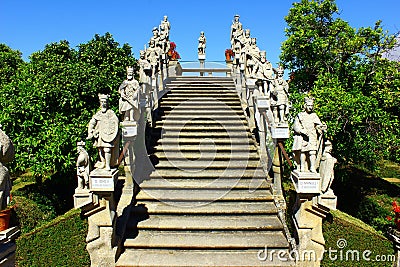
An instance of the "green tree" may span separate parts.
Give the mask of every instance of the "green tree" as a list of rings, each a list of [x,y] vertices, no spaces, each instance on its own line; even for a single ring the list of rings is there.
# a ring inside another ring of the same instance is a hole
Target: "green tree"
[[[97,93],[102,92],[113,94],[114,106],[117,102],[117,87],[126,76],[125,67],[136,64],[129,46],[125,44],[121,47],[115,42],[110,34],[106,32],[105,36],[96,36],[86,44],[81,44],[77,50],[70,48],[68,41],[48,44],[43,51],[33,53],[30,57],[30,62],[21,66],[14,79],[0,90],[0,123],[4,125],[4,129],[14,141],[16,148],[16,158],[12,166],[14,171],[23,171],[29,167],[37,177],[57,171],[69,171],[73,170],[76,154],[76,142],[86,137],[87,123],[98,108],[98,102]]]
[[[21,56],[22,56],[21,52],[16,50],[12,50],[11,48],[4,44],[0,44],[0,87],[3,86],[8,83],[11,82],[12,78],[15,74],[21,65],[25,64],[24,63]]]
[[[291,89],[295,109],[293,113],[297,113],[302,107],[304,94],[310,94],[316,98],[316,111],[328,125],[328,137],[335,142],[335,152],[339,160],[346,163],[366,164],[366,166],[373,167],[375,162],[383,157],[400,160],[399,134],[398,125],[400,81],[399,64],[383,58],[382,54],[393,47],[395,42],[395,37],[382,29],[380,20],[372,27],[353,28],[345,21],[340,19],[337,7],[334,0],[303,0],[298,3],[294,3],[285,19],[287,23],[286,33],[287,39],[282,45],[281,62],[292,71]]]

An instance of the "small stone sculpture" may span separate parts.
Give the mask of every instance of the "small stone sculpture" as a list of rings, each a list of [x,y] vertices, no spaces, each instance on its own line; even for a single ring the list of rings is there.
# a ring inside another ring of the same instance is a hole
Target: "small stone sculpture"
[[[265,53],[265,59],[263,62],[259,62],[261,61],[261,56],[259,47],[258,47],[256,42],[256,38],[250,38],[250,43],[245,47],[246,61],[246,73],[247,77],[255,78],[257,77],[254,77],[256,72],[261,70],[256,70],[256,65],[260,63],[260,66],[266,62],[266,54],[263,50],[263,53]],[[271,66],[271,72],[272,70],[272,64]],[[268,61],[269,65],[271,64]],[[245,41],[248,42],[248,40]]]
[[[76,164],[77,170],[78,185],[77,189],[89,189],[89,184],[90,164],[90,159],[88,154],[86,150],[85,149],[85,141],[81,141],[77,143],[77,148],[78,156]]]
[[[11,140],[1,129],[1,124],[0,127],[0,211],[6,208],[10,200],[10,193],[12,188],[12,184],[9,172],[7,168],[4,164],[9,162],[13,160],[15,155],[14,145]]]
[[[160,48],[156,46],[155,40],[150,40],[149,44],[149,48],[146,51],[146,57],[149,62],[151,66],[152,72],[152,77],[155,77],[155,73],[159,72],[158,71],[159,62],[160,58]]]
[[[161,49],[163,54],[167,53],[170,47],[169,37],[168,34],[169,34],[164,25],[162,25],[164,24],[160,25],[160,37],[159,41],[161,45]]]
[[[264,88],[259,90],[262,91],[265,96],[269,96],[269,87],[267,83],[268,82],[270,82],[273,78],[273,72],[272,65],[266,58],[266,53],[265,51],[261,51],[258,56],[260,60],[256,62],[251,74],[250,73],[250,78],[256,79],[259,80],[263,87]]]
[[[112,167],[116,165],[118,156],[118,129],[119,121],[116,115],[113,110],[109,109],[108,102],[109,95],[99,94],[100,105],[100,109],[92,118],[89,123],[88,128],[88,134],[87,139],[94,139],[94,146],[98,148],[99,153],[100,161],[95,164],[95,167],[103,169],[110,171]]]
[[[329,140],[325,140],[325,147],[322,156],[320,165],[319,170],[321,177],[321,191],[322,193],[326,193],[329,191],[332,195],[334,191],[330,188],[334,178],[334,167],[338,160],[331,155],[332,149],[332,144]]]
[[[288,83],[283,79],[284,70],[282,66],[279,66],[277,70],[277,77],[272,81],[271,100],[271,108],[273,112],[274,118],[274,123],[287,123],[287,118],[286,116],[289,112],[289,90],[288,92],[289,87]]]
[[[201,31],[200,36],[198,40],[199,44],[198,42],[198,55],[205,55],[206,42],[206,38],[203,31]]]
[[[240,21],[239,20],[240,16],[239,15],[235,15],[231,27],[230,38],[232,46],[233,49],[234,39],[234,37],[238,35],[237,34],[236,32],[239,28],[242,29],[242,25]]]
[[[150,39],[150,41],[153,40],[155,44],[155,46],[160,47],[161,49],[160,36],[159,31],[157,27],[154,27],[152,31],[153,35]]]
[[[120,94],[119,105],[119,112],[124,115],[124,121],[131,121],[138,120],[139,114],[138,100],[139,96],[140,88],[139,82],[134,78],[134,71],[132,67],[127,67],[127,79],[123,81],[118,90]]]
[[[305,100],[304,111],[299,113],[296,117],[294,123],[293,127],[294,133],[294,141],[292,149],[295,155],[295,160],[297,164],[297,170],[301,172],[305,172],[309,171],[317,174],[316,167],[316,159],[317,151],[322,145],[322,136],[323,132],[327,130],[326,124],[322,123],[317,115],[313,110],[314,106],[314,99],[306,97]]]
[[[140,50],[140,57],[138,61],[139,69],[139,83],[142,84],[150,83],[150,81],[149,77],[151,74],[151,67],[150,63],[146,58],[146,51],[144,50]]]
[[[160,30],[162,26],[163,27],[166,33],[167,38],[169,38],[169,34],[171,26],[170,27],[170,22],[168,20],[168,16],[167,18],[166,14],[161,22],[160,26]]]

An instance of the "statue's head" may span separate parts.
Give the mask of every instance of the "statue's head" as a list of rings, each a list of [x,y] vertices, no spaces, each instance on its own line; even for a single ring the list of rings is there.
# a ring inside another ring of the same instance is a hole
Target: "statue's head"
[[[251,44],[254,46],[256,46],[257,42],[257,40],[254,36],[252,39],[251,37]]]
[[[164,15],[164,21],[167,21],[168,20],[168,16],[166,15]]]
[[[305,103],[304,108],[306,112],[311,113],[313,111],[314,103],[314,98],[310,97],[305,97]]]
[[[77,149],[78,153],[85,149],[85,142],[84,141],[80,141],[78,142],[77,143]]]
[[[260,61],[263,63],[267,62],[266,61],[266,51],[260,51]]]
[[[246,37],[250,37],[250,29],[246,29],[245,31],[245,35]]]
[[[150,40],[149,43],[150,48],[151,47],[155,47],[155,41],[154,40]]]
[[[140,50],[140,57],[141,59],[145,59],[145,51],[144,50]]]
[[[237,22],[238,22],[240,17],[237,13],[235,16],[234,14],[234,21]]]
[[[100,105],[101,110],[102,112],[106,112],[108,108],[108,103],[109,95],[107,94],[98,94]]]
[[[134,70],[133,67],[129,66],[126,68],[127,72],[127,79],[129,80],[133,79],[134,74]]]
[[[330,140],[326,140],[324,144],[325,146],[325,150],[324,148],[325,153],[331,153],[332,149],[332,142],[331,144]]]
[[[159,35],[159,31],[157,27],[154,27],[152,30],[154,36],[158,36]]]
[[[277,74],[279,78],[283,77],[284,73],[284,69],[282,65],[279,65],[279,66],[277,70]]]
[[[204,36],[204,31],[201,31],[200,34],[202,36]]]

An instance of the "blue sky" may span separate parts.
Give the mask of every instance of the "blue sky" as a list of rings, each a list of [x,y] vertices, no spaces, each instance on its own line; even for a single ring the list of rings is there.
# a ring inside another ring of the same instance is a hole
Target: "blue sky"
[[[201,31],[204,31],[207,39],[207,61],[224,61],[224,50],[230,46],[229,39],[230,26],[234,15],[239,14],[243,27],[251,30],[252,37],[256,37],[260,50],[267,50],[267,57],[275,67],[279,59],[280,47],[285,38],[284,29],[286,25],[284,18],[292,5],[293,1],[285,0],[255,0],[251,1],[237,0],[205,0],[201,1],[179,0],[170,1],[150,0],[125,0],[121,1],[91,0],[48,1],[44,0],[0,0],[0,43],[4,43],[13,48],[21,51],[26,61],[31,53],[43,49],[46,44],[63,40],[68,40],[74,49],[78,44],[87,42],[97,33],[101,35],[109,31],[120,44],[127,43],[131,45],[135,57],[139,57],[139,52],[149,40],[152,34],[151,29],[159,25],[164,15],[168,15],[171,26],[170,39],[175,42],[183,61],[197,61],[197,40]],[[340,17],[347,21],[354,27],[373,26],[376,20],[382,19],[384,28],[393,33],[400,31],[399,0],[336,0],[341,13]]]

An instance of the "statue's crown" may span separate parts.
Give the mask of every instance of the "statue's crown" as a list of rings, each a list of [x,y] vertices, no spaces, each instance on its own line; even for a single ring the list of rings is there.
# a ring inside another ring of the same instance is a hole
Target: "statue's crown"
[[[85,146],[85,142],[83,141],[79,141],[78,143],[77,141],[77,146]]]
[[[314,102],[314,98],[310,97],[305,97],[305,103],[308,104],[313,104]]]
[[[134,70],[132,66],[129,66],[125,69],[127,69],[127,72],[133,72]]]
[[[279,74],[283,74],[284,73],[284,69],[282,65],[279,65],[278,69],[277,67],[277,73]]]
[[[261,52],[260,50],[260,56],[262,57],[266,57],[266,51],[262,50]]]
[[[107,100],[108,100],[109,96],[108,94],[102,94],[100,93],[98,94],[99,100],[104,100],[102,99]]]

